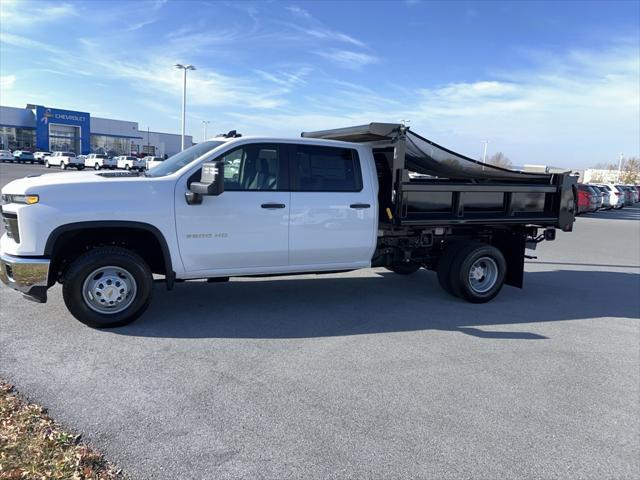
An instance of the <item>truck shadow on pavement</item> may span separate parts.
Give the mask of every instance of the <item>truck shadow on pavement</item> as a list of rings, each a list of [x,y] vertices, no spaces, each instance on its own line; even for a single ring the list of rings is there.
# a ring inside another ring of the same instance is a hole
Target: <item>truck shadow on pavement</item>
[[[526,273],[524,290],[505,287],[498,297],[488,304],[474,305],[450,296],[440,289],[434,272],[421,271],[411,276],[403,276],[385,272],[365,277],[328,278],[321,275],[311,279],[286,277],[266,280],[254,279],[217,283],[196,282],[177,284],[174,291],[168,293],[162,283],[156,283],[152,305],[144,316],[131,325],[112,330],[115,334],[150,337],[189,338],[245,338],[268,339],[323,337],[428,330],[456,331],[484,339],[510,339],[533,340],[548,337],[531,331],[514,331],[511,325],[571,320],[584,320],[606,317],[640,318],[640,275],[636,273],[564,270]],[[480,328],[495,325],[508,326],[502,331],[498,328]]]

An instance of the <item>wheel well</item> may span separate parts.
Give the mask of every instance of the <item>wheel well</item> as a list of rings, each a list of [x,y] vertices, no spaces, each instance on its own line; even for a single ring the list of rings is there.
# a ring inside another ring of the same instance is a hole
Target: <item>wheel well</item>
[[[57,235],[52,246],[48,248],[52,263],[50,268],[49,281],[50,286],[57,281],[63,281],[65,271],[74,260],[84,253],[94,248],[105,246],[118,246],[134,251],[144,259],[153,273],[170,275],[171,269],[170,261],[167,257],[166,246],[162,245],[160,240],[153,231],[142,228],[105,226],[101,227],[80,228],[64,231]]]

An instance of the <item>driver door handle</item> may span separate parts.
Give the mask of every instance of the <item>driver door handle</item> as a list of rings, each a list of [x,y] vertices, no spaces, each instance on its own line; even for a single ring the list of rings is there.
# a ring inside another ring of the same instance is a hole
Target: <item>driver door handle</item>
[[[350,208],[355,209],[365,209],[370,208],[370,204],[360,203],[350,204]]]
[[[282,209],[286,207],[286,205],[281,203],[265,203],[261,205],[261,208],[268,209]]]

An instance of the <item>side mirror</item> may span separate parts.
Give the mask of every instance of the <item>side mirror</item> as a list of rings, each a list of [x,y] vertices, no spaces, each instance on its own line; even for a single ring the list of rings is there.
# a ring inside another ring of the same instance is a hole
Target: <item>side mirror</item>
[[[217,162],[205,162],[202,167],[201,178],[199,182],[192,182],[189,189],[193,193],[197,195],[207,195],[216,196],[222,194],[224,190],[224,162],[221,161]]]

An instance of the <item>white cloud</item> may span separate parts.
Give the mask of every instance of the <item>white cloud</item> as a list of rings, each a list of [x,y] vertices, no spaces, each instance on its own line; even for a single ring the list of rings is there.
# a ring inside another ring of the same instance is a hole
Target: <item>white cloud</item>
[[[134,23],[129,25],[125,30],[130,32],[138,30],[148,25],[155,23],[158,20],[154,19],[148,19],[150,20],[146,20]]]
[[[379,62],[379,59],[375,56],[364,53],[347,50],[331,49],[333,50],[321,51],[315,52],[320,56],[325,58],[342,67],[355,70],[358,70],[367,65]]]
[[[0,31],[0,42],[5,44],[27,49],[39,50],[53,54],[63,54],[63,51],[43,42],[38,41],[25,37],[4,31]]]
[[[301,29],[302,32],[310,36],[318,39],[334,41],[346,43],[359,47],[367,47],[362,41],[358,40],[351,36],[343,33],[327,29],[319,28],[311,28],[309,29]]]
[[[0,3],[0,21],[5,29],[40,23],[54,22],[60,19],[77,15],[76,7],[72,4],[68,3],[56,3],[32,2],[13,0],[3,0]]]
[[[0,76],[0,89],[3,90],[7,90],[12,88],[16,80],[16,76],[14,75],[7,75],[5,76]]]
[[[549,163],[564,166],[585,166],[605,160],[619,151],[632,152],[637,155],[640,149],[640,88],[640,71],[638,46],[626,44],[596,51],[570,51],[563,55],[538,53],[534,67],[504,74],[501,78],[471,83],[454,83],[418,91],[418,107],[411,112],[412,125],[426,129],[434,129],[448,136],[467,139],[467,145],[480,144],[480,139],[490,139],[494,149],[515,152],[515,163]]]
[[[155,10],[159,10],[160,9],[166,4],[168,0],[154,0],[152,8]]]
[[[296,6],[288,6],[290,7],[286,7],[288,11],[292,13],[295,16],[310,19],[312,18],[311,14],[306,10],[300,7]]]

